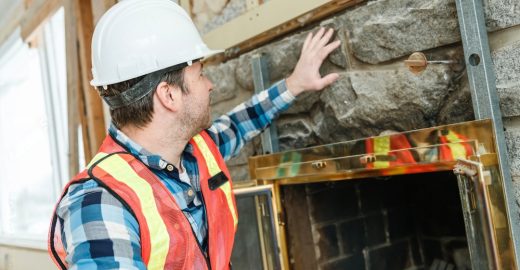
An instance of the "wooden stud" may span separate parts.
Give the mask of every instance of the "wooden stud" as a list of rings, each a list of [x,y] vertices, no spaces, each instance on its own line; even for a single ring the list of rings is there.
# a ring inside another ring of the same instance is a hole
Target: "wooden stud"
[[[89,134],[88,115],[86,106],[85,95],[82,85],[82,80],[77,80],[78,97],[77,108],[74,109],[78,112],[79,118],[79,124],[78,128],[81,128],[82,141],[81,141],[85,158],[84,163],[87,164],[93,157],[96,152],[93,152],[92,141],[90,138]],[[81,76],[82,72],[82,67],[79,60],[77,62],[78,66],[77,67],[78,75]],[[80,59],[79,53],[76,59]],[[79,136],[79,133],[76,135]]]
[[[29,5],[26,10],[20,23],[21,29],[21,35],[23,40],[29,40],[32,34],[36,32],[39,27],[44,24],[61,5],[62,7],[62,0],[33,0],[26,3]]]
[[[91,2],[92,4],[92,11],[93,15],[94,25],[98,22],[101,17],[109,8],[117,3],[117,0],[96,0]]]
[[[79,99],[78,94],[81,88],[79,82],[80,82],[77,43],[76,18],[74,14],[74,7],[73,0],[66,0],[64,3],[65,25],[66,54],[67,78],[67,106],[68,118],[69,166],[69,178],[71,178],[79,172],[79,158],[78,131],[80,118],[78,108]]]
[[[75,12],[78,22],[77,26],[78,46],[80,69],[81,86],[87,118],[87,125],[82,127],[86,130],[88,136],[82,139],[89,140],[89,152],[85,150],[85,156],[86,160],[90,160],[97,151],[103,140],[106,134],[104,120],[102,101],[97,92],[90,84],[92,77],[91,68],[92,70],[91,59],[91,43],[94,26],[91,0],[86,0],[76,1],[72,0],[75,6]]]
[[[180,6],[184,8],[188,14],[190,14],[191,17],[193,15],[191,11],[191,1],[189,0],[180,0],[179,2]]]

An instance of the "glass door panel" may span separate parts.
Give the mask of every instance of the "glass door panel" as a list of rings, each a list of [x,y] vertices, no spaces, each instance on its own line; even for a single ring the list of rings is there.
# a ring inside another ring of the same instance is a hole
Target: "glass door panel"
[[[508,221],[501,178],[496,161],[496,155],[490,154],[479,158],[481,162],[477,162],[465,160],[459,160],[454,170],[457,175],[466,227],[466,231],[473,269],[516,269],[516,263],[514,257],[512,244],[510,227]]]
[[[279,255],[279,250],[276,232],[276,226],[275,205],[273,202],[273,185],[258,186],[243,188],[235,188],[234,192],[236,197],[236,201],[238,210],[239,222],[231,260],[234,269],[268,270],[281,269]]]

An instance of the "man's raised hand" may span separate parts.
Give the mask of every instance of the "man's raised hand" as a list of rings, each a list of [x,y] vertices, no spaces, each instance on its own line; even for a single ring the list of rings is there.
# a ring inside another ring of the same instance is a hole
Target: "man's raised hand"
[[[328,29],[326,32],[324,28],[320,28],[316,34],[309,33],[303,45],[300,57],[292,74],[287,78],[286,83],[289,90],[295,96],[296,96],[305,91],[314,91],[321,90],[334,82],[339,78],[339,74],[335,73],[332,73],[322,77],[319,70],[326,57],[334,50],[340,46],[340,40],[328,43],[333,35],[333,29]]]

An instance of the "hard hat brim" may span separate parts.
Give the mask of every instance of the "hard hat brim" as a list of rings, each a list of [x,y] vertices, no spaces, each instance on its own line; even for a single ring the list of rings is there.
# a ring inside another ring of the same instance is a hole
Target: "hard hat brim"
[[[225,50],[219,49],[216,50],[208,49],[199,59],[203,61],[211,57],[221,53],[225,52]],[[101,86],[105,86],[118,83],[122,81],[112,82],[105,82],[94,79],[90,81],[90,84],[95,87]],[[155,72],[158,70],[153,70],[145,74],[139,75],[141,76]],[[130,78],[126,80],[133,79],[131,78]]]

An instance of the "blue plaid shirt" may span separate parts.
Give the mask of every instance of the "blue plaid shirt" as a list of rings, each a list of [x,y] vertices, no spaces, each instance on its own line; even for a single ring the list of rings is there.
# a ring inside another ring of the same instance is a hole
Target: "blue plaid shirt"
[[[121,202],[93,180],[88,180],[82,183],[71,185],[57,208],[57,215],[63,225],[62,237],[67,254],[67,262],[72,269],[146,269],[141,257],[139,226],[135,218]],[[208,131],[226,160],[236,155],[245,143],[261,132],[282,111],[288,108],[295,98],[286,88],[285,81],[281,81],[270,88],[254,96],[248,101],[237,106],[230,112],[214,121]],[[206,247],[207,226],[201,196],[197,164],[192,152],[192,147],[188,144],[182,155],[182,164],[186,170],[188,177],[183,179],[176,168],[171,172],[166,169],[169,163],[157,155],[151,153],[130,139],[113,125],[109,129],[109,133],[147,166],[165,185],[173,195],[177,203],[189,221],[201,246]]]

